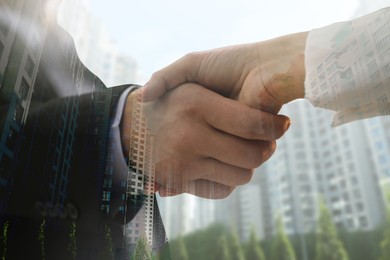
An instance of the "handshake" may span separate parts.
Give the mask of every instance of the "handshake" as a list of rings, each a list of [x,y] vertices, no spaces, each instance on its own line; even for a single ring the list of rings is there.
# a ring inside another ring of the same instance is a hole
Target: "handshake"
[[[289,128],[290,122],[288,118],[278,113],[283,104],[304,96],[305,65],[304,56],[307,33],[299,33],[263,42],[222,48],[209,51],[189,54],[165,68],[155,73],[147,84],[142,88],[132,92],[128,97],[121,123],[122,133],[122,142],[126,153],[130,152],[132,120],[132,112],[137,105],[142,107],[148,135],[152,136],[152,163],[154,167],[154,186],[161,196],[168,196],[187,192],[201,197],[218,199],[226,197],[238,186],[246,183],[252,178],[253,170],[271,157],[276,148],[276,142]]]

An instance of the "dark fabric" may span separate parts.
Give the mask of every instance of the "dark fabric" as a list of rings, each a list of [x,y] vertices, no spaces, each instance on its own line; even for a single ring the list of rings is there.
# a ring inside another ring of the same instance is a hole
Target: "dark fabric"
[[[61,28],[55,24],[45,23],[39,7],[45,4],[45,0],[28,1],[16,0],[11,8],[5,5],[0,7],[0,32],[6,35],[0,46],[1,64],[5,69],[0,72],[1,85],[0,90],[0,234],[0,254],[8,259],[128,259],[123,232],[123,224],[135,216],[142,205],[142,195],[125,201],[127,173],[113,171],[113,160],[111,152],[115,147],[110,146],[110,125],[120,94],[131,85],[107,89],[102,82],[82,64],[78,57],[72,38]],[[35,33],[34,43],[29,37],[30,33]],[[163,229],[161,234],[165,237]]]

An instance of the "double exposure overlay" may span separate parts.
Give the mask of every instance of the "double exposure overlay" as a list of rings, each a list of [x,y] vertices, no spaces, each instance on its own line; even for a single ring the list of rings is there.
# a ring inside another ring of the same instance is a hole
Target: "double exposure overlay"
[[[321,24],[303,27],[309,31],[271,40],[214,50],[216,46],[252,40],[241,26],[255,23],[250,10],[258,9],[259,17],[274,5],[242,0],[244,17],[239,20],[238,1],[188,2],[192,8],[185,7],[178,1],[159,3],[140,21],[137,7],[144,11],[138,2],[125,18],[120,9],[128,9],[128,3],[105,3],[107,16],[115,9],[128,28],[121,38],[113,40],[116,29],[103,22],[114,18],[97,16],[99,1],[87,0],[0,0],[0,258],[5,259],[278,259],[390,259],[390,85],[390,2],[385,0],[374,3],[358,0],[350,1],[350,10],[336,12],[348,22]],[[170,67],[160,74],[161,85],[145,92],[141,85],[159,65],[189,49],[178,45],[188,45],[191,51],[208,48],[213,50],[194,53],[181,59],[187,67],[168,76]],[[257,34],[270,38],[284,34],[275,20],[266,25],[255,25]],[[198,59],[206,57],[201,64],[208,66],[194,73],[199,77],[220,67],[222,72],[200,80],[193,76],[182,76]],[[240,65],[247,53],[249,63],[244,61],[239,79],[233,82],[235,72],[228,69]],[[260,77],[244,71],[254,64],[260,64]],[[304,14],[303,0],[291,8]],[[298,56],[289,55],[290,45],[300,49]],[[273,18],[283,21],[284,10]],[[278,97],[280,89],[292,91]],[[164,13],[164,19],[155,13]]]

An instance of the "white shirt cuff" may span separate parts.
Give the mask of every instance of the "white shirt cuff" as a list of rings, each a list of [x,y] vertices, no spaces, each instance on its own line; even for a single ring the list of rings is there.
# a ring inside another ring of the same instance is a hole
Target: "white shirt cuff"
[[[120,124],[127,96],[133,91],[139,87],[133,86],[125,90],[121,95],[118,101],[115,113],[115,116],[112,121],[110,131],[110,139],[109,144],[113,149],[113,156],[112,154],[113,162],[114,172],[127,173],[128,171],[128,167],[125,159],[124,154],[122,147],[120,127]]]
[[[305,84],[305,97],[315,106],[336,111],[333,122],[334,126],[349,122],[354,120],[390,114],[390,8],[386,8],[349,22],[338,23],[319,29],[312,30],[309,34],[306,45],[305,56],[306,75]]]

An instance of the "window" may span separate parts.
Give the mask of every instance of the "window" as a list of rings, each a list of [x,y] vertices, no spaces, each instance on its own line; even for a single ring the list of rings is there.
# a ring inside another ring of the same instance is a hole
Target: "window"
[[[2,42],[0,40],[0,60],[1,58],[4,50],[4,46]]]
[[[98,103],[96,106],[96,111],[100,113],[103,113],[105,111],[105,107],[106,107],[105,103]]]
[[[106,101],[107,95],[106,93],[100,93],[98,97],[98,100],[101,101]]]
[[[8,174],[10,173],[12,161],[9,157],[4,154],[3,154],[1,158],[0,159],[0,177],[6,179],[6,181],[9,177]]]
[[[3,21],[6,21],[10,19],[7,13],[7,12],[2,11],[2,21],[0,23],[0,32],[5,36],[7,36],[9,32],[9,23]],[[15,1],[10,1],[13,2]]]
[[[13,115],[13,119],[16,123],[21,124],[23,116],[24,110],[24,108],[20,105],[22,104],[16,103],[15,105],[15,109]]]
[[[27,99],[30,88],[30,87],[26,80],[23,77],[22,81],[19,91],[20,98],[23,100],[26,100]]]
[[[25,67],[25,69],[30,78],[32,77],[35,65],[31,57],[29,56],[28,56]]]
[[[360,201],[359,204],[358,202],[356,206],[358,211],[359,212],[360,212],[364,211],[364,207],[362,203]]]
[[[110,209],[110,206],[108,205],[102,205],[101,208],[102,213],[108,214]]]
[[[7,138],[6,145],[9,149],[13,151],[16,145],[17,139],[18,134],[16,130],[11,127],[9,129]]]
[[[360,217],[359,218],[359,223],[360,227],[364,227],[363,228],[368,226],[367,218],[363,216],[362,216]]]
[[[111,197],[111,192],[109,191],[103,191],[103,196],[102,200],[105,201],[110,201]]]
[[[104,181],[103,187],[106,188],[111,188],[112,186],[112,179],[110,178],[105,178]]]

